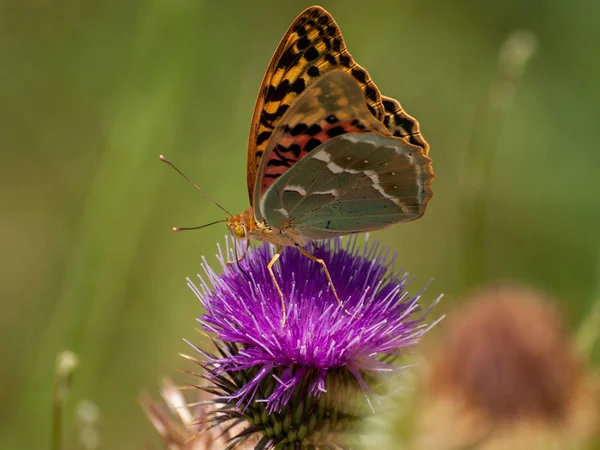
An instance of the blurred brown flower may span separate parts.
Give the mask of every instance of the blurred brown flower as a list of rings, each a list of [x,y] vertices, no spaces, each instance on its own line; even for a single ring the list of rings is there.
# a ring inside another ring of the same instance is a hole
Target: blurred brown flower
[[[210,421],[212,416],[216,413],[214,403],[211,402],[211,395],[198,388],[193,391],[198,395],[197,402],[193,404],[188,404],[180,391],[170,380],[166,379],[161,384],[161,394],[164,404],[153,400],[148,396],[143,397],[141,403],[150,421],[159,434],[164,445],[163,449],[174,450],[221,450],[227,447],[227,441],[241,431],[238,426],[228,427],[215,426]],[[241,450],[254,448],[254,441],[247,441],[243,444],[234,448]]]
[[[515,449],[568,449],[581,448],[591,437],[598,426],[597,404],[594,384],[587,372],[585,364],[577,355],[566,331],[562,318],[553,301],[538,291],[518,286],[501,285],[482,289],[471,296],[468,302],[450,313],[441,338],[430,355],[431,365],[426,379],[424,396],[419,415],[417,449],[440,449],[468,448],[489,449],[506,448]]]

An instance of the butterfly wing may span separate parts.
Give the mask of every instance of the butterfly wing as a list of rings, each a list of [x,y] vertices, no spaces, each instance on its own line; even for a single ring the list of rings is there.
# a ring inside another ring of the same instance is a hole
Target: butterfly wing
[[[322,239],[349,234],[382,229],[395,223],[414,220],[423,214],[431,194],[431,179],[430,160],[418,151],[418,147],[405,145],[400,140],[371,133],[361,134],[345,134],[328,141],[297,164],[294,169],[287,172],[267,191],[262,204],[267,222],[277,229],[292,228],[297,234],[310,239]]]
[[[260,202],[266,191],[285,173],[312,151],[323,143],[339,135],[351,132],[356,133],[374,131],[386,135],[391,135],[385,126],[370,114],[364,101],[364,97],[355,80],[348,74],[340,70],[329,72],[311,85],[290,107],[272,134],[263,157],[263,163],[259,167],[257,181],[254,188],[254,210],[256,219],[261,221],[264,216],[263,208]]]
[[[279,122],[298,96],[320,77],[332,70],[339,69],[344,70],[354,78],[363,94],[363,99],[370,115],[387,128],[391,134],[423,148],[426,155],[429,147],[421,136],[418,122],[405,112],[396,100],[382,96],[365,69],[356,63],[348,52],[339,27],[331,15],[320,6],[313,6],[302,12],[292,24],[282,39],[266,71],[259,93],[253,116],[249,140],[247,166],[247,182],[251,205],[255,207],[253,195],[258,172],[268,145]],[[300,158],[288,159],[287,163],[290,167]]]
[[[292,228],[305,238],[316,239],[380,229],[397,222],[414,220],[422,215],[432,194],[431,183],[433,176],[430,159],[425,155],[424,149],[392,135],[389,130],[370,113],[361,90],[354,78],[343,71],[337,70],[324,75],[306,90],[291,107],[274,132],[272,142],[267,149],[267,158],[271,151],[282,156],[299,153],[302,157],[291,167],[282,169],[278,164],[262,164],[258,174],[265,182],[255,188],[256,214],[275,229]],[[316,135],[306,134],[308,129],[305,120],[323,130]],[[294,147],[304,141],[304,146]]]

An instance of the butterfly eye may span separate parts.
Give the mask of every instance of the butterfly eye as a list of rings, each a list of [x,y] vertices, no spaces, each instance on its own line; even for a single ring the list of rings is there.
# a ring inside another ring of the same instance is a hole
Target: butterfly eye
[[[240,224],[241,225],[236,225],[234,226],[233,231],[236,237],[240,239],[242,239],[246,238],[246,230],[245,226]]]

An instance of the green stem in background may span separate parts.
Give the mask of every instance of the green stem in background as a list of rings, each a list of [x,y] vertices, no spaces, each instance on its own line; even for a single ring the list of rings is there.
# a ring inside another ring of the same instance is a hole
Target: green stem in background
[[[64,405],[70,391],[72,378],[72,374],[77,366],[78,362],[76,355],[70,351],[64,351],[59,353],[56,360],[55,377],[54,391],[52,407],[51,450],[60,450],[62,447],[62,420]]]
[[[594,304],[590,312],[586,317],[584,321],[579,328],[576,335],[576,339],[577,347],[581,355],[585,357],[587,360],[591,360],[594,349],[599,340],[600,334],[600,298]]]
[[[59,384],[55,385],[55,390],[52,408],[52,425],[51,450],[61,450],[62,432],[62,403],[60,400],[58,393],[58,385]]]
[[[467,289],[484,281],[485,277],[485,225],[487,212],[486,203],[488,198],[493,160],[496,154],[503,124],[512,106],[518,82],[521,78],[528,62],[535,52],[537,45],[537,37],[530,30],[521,30],[512,33],[503,43],[499,52],[497,72],[486,96],[478,108],[468,145],[462,183],[462,212],[461,216],[462,240],[462,267],[463,289]]]
[[[600,339],[600,251],[598,254],[596,273],[596,285],[591,310],[586,316],[582,324],[580,325],[576,335],[576,341],[577,347],[581,355],[589,361],[593,361],[593,353]]]

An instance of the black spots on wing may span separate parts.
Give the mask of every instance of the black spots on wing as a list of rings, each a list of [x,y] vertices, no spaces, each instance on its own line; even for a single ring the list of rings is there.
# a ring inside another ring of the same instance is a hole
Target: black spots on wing
[[[316,77],[320,76],[320,72],[319,68],[315,66],[312,66],[307,70],[307,74],[312,78],[316,78]]]
[[[332,66],[336,66],[337,64],[337,62],[335,58],[332,54],[329,53],[325,55],[324,59]]]
[[[417,137],[413,137],[413,135],[419,135],[418,127],[418,123],[404,112],[400,104],[396,100],[383,97],[383,101],[382,101],[386,115],[383,122],[386,127],[392,131],[393,136],[405,138],[405,137],[409,136],[408,141],[412,144],[422,147],[424,146],[422,139]]]
[[[288,151],[293,153],[294,156],[297,160],[299,157],[301,152],[301,148],[299,144],[292,144],[288,147]]]
[[[368,100],[375,101],[377,101],[379,96],[377,91],[374,87],[373,88],[372,83],[365,87],[365,94]]]
[[[273,159],[274,162],[269,161],[268,165],[273,166],[285,166],[290,167],[298,161],[300,155],[302,150],[299,144],[294,143],[287,147],[283,146],[282,144],[278,144],[273,150],[274,154],[278,159]]]
[[[323,26],[327,24],[329,22],[329,18],[325,15],[321,15],[316,21],[319,25]]]
[[[309,17],[314,19],[314,18],[322,16],[322,12],[323,10],[319,8],[315,8],[308,16]]]
[[[306,20],[306,25],[309,31],[310,32],[311,32],[316,28],[318,29],[318,27],[316,27],[316,23],[314,20]]]
[[[305,80],[302,78],[297,78],[299,79],[295,80],[291,86],[291,91],[297,94],[299,94],[305,90],[306,86]]]
[[[339,38],[337,37],[333,39],[332,44],[332,49],[336,52],[338,53],[341,52],[342,48],[342,40]]]
[[[293,127],[289,132],[292,136],[297,136],[304,133],[307,129],[308,127],[309,126],[304,123],[299,123]]]
[[[286,112],[290,105],[285,104],[281,104],[278,108],[276,112],[272,113],[268,113],[267,111],[263,110],[260,120],[261,124],[269,128],[273,129],[272,123],[280,118]]]
[[[351,123],[352,127],[356,128],[362,131],[366,129],[366,126],[359,121],[358,119],[354,119]]]
[[[328,124],[334,124],[340,121],[339,120],[334,114],[331,114],[325,119]]]
[[[322,127],[317,124],[312,124],[305,132],[305,134],[312,136],[314,136],[322,132]]]
[[[267,162],[267,166],[272,167],[278,167],[282,166],[287,167],[291,167],[291,165],[288,161],[287,159],[271,159]]]
[[[386,98],[382,101],[384,108],[385,112],[391,113],[395,113],[399,108],[399,106],[397,102],[393,100]]]
[[[372,105],[368,104],[367,105],[367,106],[369,110],[374,117],[379,118],[379,111],[375,109]]]
[[[404,113],[400,104],[395,99],[383,98],[383,107],[386,113],[385,117],[383,121],[384,125],[389,128],[395,128],[393,135],[401,137],[414,134],[419,130],[415,130],[416,125],[416,121]]]
[[[281,144],[277,144],[275,148],[274,149],[275,155],[276,153],[279,157],[283,157],[281,155],[281,152],[285,153],[288,151],[287,147],[286,147]]]
[[[291,86],[289,80],[284,80],[276,86],[270,85],[265,98],[266,103],[275,102],[280,102],[290,91]]]
[[[289,105],[285,104],[283,104],[279,106],[275,114],[277,117],[281,117],[289,108]]]
[[[408,139],[411,144],[421,147],[423,147],[423,143],[422,140],[417,138],[416,135],[410,135]]]
[[[315,138],[312,138],[305,144],[304,151],[309,152],[313,150],[320,145],[321,145],[321,141],[320,140]]]
[[[297,42],[296,46],[298,50],[302,51],[309,47],[311,44],[311,42],[309,38],[305,36],[302,36]]]
[[[352,60],[348,54],[340,54],[339,57],[339,63],[344,67],[350,67],[352,64]]]
[[[323,28],[323,30],[324,34],[331,37],[335,37],[339,35],[340,34],[339,30],[336,26],[332,25],[328,25],[328,26]],[[340,48],[341,46],[341,40],[337,39],[340,41]],[[335,42],[334,45],[335,47]]]
[[[279,143],[273,151],[277,158],[271,158],[267,163],[268,166],[273,167],[281,167],[279,166],[291,167],[296,161],[287,157],[282,154],[286,153],[290,150]]]
[[[307,32],[306,29],[303,24],[298,24],[293,28],[293,32],[297,34],[300,37],[306,36]]]
[[[291,46],[284,51],[279,60],[277,64],[277,68],[291,68],[297,64],[299,54],[295,50],[293,46]]]
[[[306,60],[310,62],[311,62],[319,58],[319,53],[317,49],[313,46],[312,46],[306,50],[303,55]]]
[[[404,130],[407,131],[408,134],[412,134],[414,126],[415,126],[415,122],[407,117],[399,114],[395,114],[397,115],[394,115],[394,120],[397,126],[398,126]]]
[[[265,99],[266,103],[277,102],[281,102],[285,97],[288,93],[293,92],[297,94],[303,92],[306,86],[305,82],[303,78],[297,78],[292,84],[288,79],[281,81],[277,86],[271,85],[269,87]]]
[[[327,135],[331,138],[333,138],[342,134],[344,134],[346,133],[345,129],[341,126],[337,126],[332,128],[327,131]]]
[[[264,152],[261,150],[257,150],[259,151],[256,151],[255,155],[255,159],[257,159],[257,160],[261,158]]]
[[[259,145],[263,143],[269,139],[272,133],[271,131],[264,131],[260,133],[257,138],[257,144]]]
[[[367,79],[367,74],[365,70],[354,67],[351,71],[351,75],[357,80],[361,83],[366,83]]]

